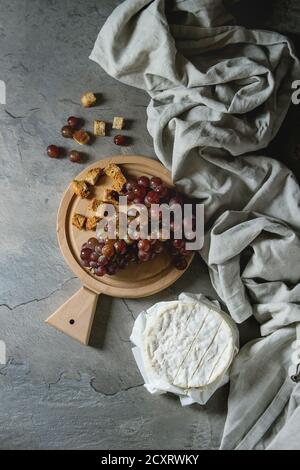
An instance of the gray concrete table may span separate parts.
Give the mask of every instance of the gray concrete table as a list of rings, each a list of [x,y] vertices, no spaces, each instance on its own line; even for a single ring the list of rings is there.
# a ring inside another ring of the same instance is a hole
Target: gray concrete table
[[[142,300],[116,299],[100,296],[90,347],[85,347],[44,324],[44,320],[79,288],[80,284],[66,266],[57,245],[55,229],[57,208],[66,185],[83,167],[69,162],[67,158],[56,160],[49,159],[44,152],[49,143],[69,146],[69,142],[60,137],[60,129],[69,115],[79,115],[86,119],[86,127],[90,128],[94,118],[112,119],[114,115],[124,115],[131,123],[128,133],[132,138],[132,146],[123,151],[154,157],[152,142],[146,130],[146,109],[148,98],[143,92],[122,85],[109,77],[88,57],[99,29],[113,8],[120,2],[116,0],[33,0],[0,0],[0,80],[4,80],[7,87],[7,104],[0,107],[0,204],[1,226],[0,253],[0,340],[4,340],[7,348],[7,364],[0,366],[0,449],[139,449],[208,449],[216,449],[219,444],[226,412],[227,386],[218,391],[206,406],[181,407],[177,399],[170,396],[153,397],[146,391],[132,355],[129,337],[134,320],[140,311],[159,300],[175,299],[181,291],[201,292],[214,296],[205,267],[198,258],[190,270],[172,287],[158,295]],[[98,141],[89,149],[86,164],[119,152],[109,137]],[[101,94],[100,106],[85,111],[79,104],[79,98],[88,88]],[[243,326],[243,342],[248,338],[249,326]]]

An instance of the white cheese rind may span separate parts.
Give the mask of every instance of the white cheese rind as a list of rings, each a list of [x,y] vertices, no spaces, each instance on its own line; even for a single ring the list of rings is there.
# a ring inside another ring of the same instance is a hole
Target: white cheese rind
[[[160,309],[157,314],[148,319],[143,336],[143,345],[145,365],[150,374],[154,374],[170,384],[183,389],[198,388],[205,387],[219,378],[228,368],[234,355],[235,348],[233,334],[223,315],[205,305],[198,302],[188,302],[176,301]]]

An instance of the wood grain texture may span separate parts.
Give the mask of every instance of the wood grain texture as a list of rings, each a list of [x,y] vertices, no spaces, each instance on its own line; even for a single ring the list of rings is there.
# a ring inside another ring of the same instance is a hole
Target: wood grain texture
[[[115,297],[128,298],[138,298],[153,295],[165,289],[174,283],[186,271],[179,271],[172,265],[170,255],[165,253],[146,263],[129,265],[125,270],[117,272],[114,276],[106,275],[100,278],[93,274],[82,266],[79,256],[82,244],[93,234],[78,229],[72,225],[72,218],[74,213],[87,214],[90,200],[81,198],[75,195],[70,184],[63,196],[59,209],[57,219],[57,235],[60,248],[65,259],[70,268],[86,288],[81,290],[48,318],[45,322],[84,344],[88,344],[93,320],[96,302],[96,294],[104,293]],[[143,175],[150,176],[159,176],[168,187],[173,187],[170,172],[160,163],[152,159],[136,155],[121,156],[117,155],[92,164],[77,176],[76,180],[82,180],[87,171],[96,168],[104,169],[110,163],[118,164],[127,177],[137,177]],[[112,182],[110,178],[105,175],[100,177],[98,183],[93,189],[93,197],[102,200],[106,188],[111,188]],[[76,317],[73,324],[70,324],[70,308]],[[189,267],[194,255],[187,258]],[[93,298],[91,293],[95,293]]]
[[[184,272],[176,269],[171,262],[171,257],[167,254],[157,257],[153,260],[142,264],[133,264],[112,276],[107,275],[100,278],[81,266],[79,254],[82,245],[90,236],[94,236],[94,232],[81,231],[72,225],[72,215],[77,212],[85,215],[88,211],[89,200],[80,198],[74,195],[70,184],[63,196],[57,219],[57,234],[60,247],[63,255],[70,268],[86,287],[97,293],[104,293],[115,297],[136,298],[152,295],[166,288],[175,282]],[[111,162],[119,165],[125,174],[129,177],[137,177],[143,175],[150,176],[159,176],[168,186],[172,186],[171,176],[168,170],[163,167],[161,163],[152,159],[135,155],[113,156],[92,164],[77,176],[78,180],[83,179],[86,172],[93,168],[104,168]],[[111,188],[112,181],[110,177],[100,177],[99,183],[95,186],[93,194],[96,198],[103,199],[103,195],[106,188]],[[193,256],[189,256],[190,263]]]
[[[66,302],[54,313],[45,322],[85,345],[88,344],[98,299],[98,295],[83,286]]]

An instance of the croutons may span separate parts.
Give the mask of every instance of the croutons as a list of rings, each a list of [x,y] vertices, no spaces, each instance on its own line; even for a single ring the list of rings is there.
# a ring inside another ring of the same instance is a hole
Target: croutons
[[[113,179],[113,189],[117,191],[117,192],[121,192],[123,187],[126,182],[127,181],[120,168],[116,165],[112,163],[106,167],[104,171],[106,175],[107,175]]]
[[[95,168],[88,171],[84,177],[84,181],[88,183],[89,185],[94,186],[97,182],[98,178],[103,174],[103,169],[99,168]]]
[[[94,135],[99,136],[105,136],[106,134],[106,122],[101,120],[94,120]]]
[[[79,230],[83,230],[87,219],[86,217],[78,213],[75,213],[72,218],[72,225],[73,225],[79,229]]]
[[[113,129],[117,129],[119,130],[123,129],[124,125],[124,118],[122,117],[114,117],[112,127]]]
[[[126,178],[121,174],[115,179],[113,183],[113,187],[117,192],[121,192],[123,188],[125,183],[126,183]]]
[[[102,202],[101,200],[95,198],[94,197],[88,207],[89,210],[95,212],[96,212],[98,207]]]
[[[86,92],[81,98],[81,102],[84,107],[91,107],[95,105],[97,100],[96,96],[92,92],[88,91],[90,92]]]
[[[119,199],[119,195],[117,191],[110,189],[106,188],[104,194],[104,201],[107,202],[112,202],[114,205]]]
[[[106,167],[105,167],[104,171],[106,175],[114,179],[117,175],[121,173],[121,171],[120,167],[113,163],[111,163]]]
[[[72,188],[74,192],[76,195],[81,197],[82,198],[87,198],[90,194],[91,191],[90,188],[86,182],[84,181],[73,180],[72,183]]]
[[[90,136],[88,132],[84,130],[78,130],[73,133],[73,138],[77,143],[81,145],[85,145],[89,143],[90,140]]]
[[[100,218],[95,216],[90,216],[92,217],[88,217],[86,221],[86,229],[89,230],[96,230],[97,223],[100,221]]]

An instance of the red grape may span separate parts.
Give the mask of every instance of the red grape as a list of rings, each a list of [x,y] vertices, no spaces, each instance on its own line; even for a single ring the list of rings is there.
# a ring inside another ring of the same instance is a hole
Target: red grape
[[[136,254],[132,251],[127,253],[126,252],[125,259],[128,263],[130,263],[136,261]]]
[[[106,271],[108,273],[106,274],[113,275],[116,273],[116,265],[114,264],[110,264],[106,267]]]
[[[134,200],[135,196],[134,192],[132,191],[130,191],[126,193],[127,199],[128,202],[132,202]]]
[[[133,201],[134,204],[144,204],[144,198],[135,197]]]
[[[101,255],[98,260],[98,265],[104,267],[102,266],[106,266],[108,264],[109,260],[106,256],[102,255]]]
[[[117,253],[122,255],[126,253],[127,247],[127,246],[124,240],[118,240],[114,243],[114,247],[116,252]]]
[[[181,239],[180,232],[176,231],[183,229],[181,221],[178,227],[174,216],[171,219],[171,228],[172,232],[171,237],[168,229],[162,222],[162,212],[156,210],[160,202],[169,201],[170,206],[177,204],[181,205],[184,201],[183,197],[174,189],[166,187],[160,177],[152,177],[150,181],[147,176],[142,176],[138,179],[132,178],[127,181],[122,190],[122,194],[125,194],[128,198],[129,208],[127,215],[129,221],[137,215],[132,203],[139,204],[145,203],[148,208],[148,225],[150,230],[150,224],[152,217],[156,218],[157,226],[157,237],[154,239],[142,239],[139,233],[139,227],[137,227],[137,235],[129,232],[127,236],[123,239],[109,239],[106,233],[107,238],[101,240],[94,237],[90,238],[87,242],[82,245],[80,255],[82,265],[90,269],[98,276],[102,276],[106,274],[113,275],[119,270],[126,268],[130,263],[134,262],[138,264],[151,260],[165,251],[171,255],[174,266],[180,270],[186,270],[188,263],[186,257],[194,252],[186,249],[187,238]],[[183,224],[191,229],[191,226],[195,225],[195,217],[193,214],[189,220],[185,219]],[[120,192],[115,194],[115,199],[118,200]]]
[[[57,158],[59,157],[61,152],[59,147],[58,147],[55,145],[49,145],[47,148],[47,153],[50,158]]]
[[[106,245],[113,246],[116,241],[117,240],[113,239],[107,238],[105,242]]]
[[[151,189],[157,189],[155,188],[162,185],[162,181],[161,178],[157,177],[156,178],[155,176],[150,179],[150,185]]]
[[[93,261],[98,262],[99,257],[99,253],[98,255],[95,251],[93,252],[92,253],[90,257],[90,260]]]
[[[94,237],[90,238],[89,238],[87,242],[87,246],[91,249],[95,249],[95,248],[98,244],[98,239]]]
[[[155,245],[154,246],[154,252],[155,254],[159,254],[163,252],[164,250],[164,245],[161,241],[157,240]]]
[[[180,251],[174,247],[172,245],[171,247],[171,254],[172,256],[176,256],[180,254]]]
[[[85,267],[89,267],[89,260],[85,259],[86,260],[81,260],[82,265]]]
[[[82,260],[89,260],[92,253],[92,250],[88,248],[85,248],[81,250],[80,256]]]
[[[99,268],[98,267],[98,263],[95,261],[90,261],[89,263],[89,267],[93,269]]]
[[[95,270],[95,274],[98,276],[102,276],[106,274],[106,268],[104,266],[100,266]]]
[[[70,116],[67,120],[69,126],[73,128],[77,128],[79,126],[80,122],[80,118],[78,118],[74,116]]]
[[[68,125],[66,125],[62,127],[61,132],[62,136],[66,138],[72,138],[73,136],[74,129],[70,126]]]
[[[134,179],[130,179],[130,181],[129,179],[125,185],[125,188],[127,192],[135,191],[133,190],[138,187],[138,184],[136,180]]]
[[[179,270],[185,270],[187,267],[187,262],[185,258],[181,256],[175,256],[172,261],[173,261],[174,266]]]
[[[168,188],[166,186],[162,185],[155,187],[155,192],[158,194],[160,199],[162,199],[166,197],[168,192]]]
[[[98,244],[94,247],[96,248],[94,248],[97,254],[101,255],[102,253],[102,249],[104,245],[104,243],[102,242],[98,242]]]
[[[150,240],[146,239],[141,239],[140,241],[139,239],[138,246],[139,250],[146,252],[147,252],[151,250],[151,244]]]
[[[118,260],[118,267],[119,269],[123,269],[127,267],[128,263],[126,259],[124,258],[122,258]]]
[[[178,249],[182,249],[180,248],[184,247],[185,243],[184,240],[180,239],[174,239],[172,243],[175,248]]]
[[[180,250],[180,253],[184,256],[188,256],[192,254],[193,252],[193,250],[188,250],[186,246],[186,243],[184,243]]]
[[[145,252],[141,250],[139,250],[138,255],[138,257],[140,261],[145,262],[149,260],[150,258],[150,254],[149,252]]]
[[[102,250],[102,254],[107,257],[110,258],[114,255],[115,249],[114,251],[114,246],[108,243],[107,243],[103,246]]]
[[[114,138],[114,143],[119,146],[123,146],[126,145],[127,141],[126,136],[122,135],[116,135]]]
[[[71,150],[69,153],[69,159],[71,162],[80,163],[81,161],[81,155],[78,151],[74,150]]]
[[[146,196],[145,199],[146,203],[151,204],[158,204],[159,202],[159,195],[154,191],[149,191]]]
[[[183,256],[188,256],[192,254],[192,250],[186,250],[182,249],[184,250],[180,250],[180,254]]]
[[[134,189],[133,191],[136,198],[144,198],[146,194],[146,189],[143,187],[139,186],[135,188]]]
[[[150,184],[150,181],[148,177],[146,176],[141,176],[138,180],[138,185],[145,188],[145,189],[149,188]]]

